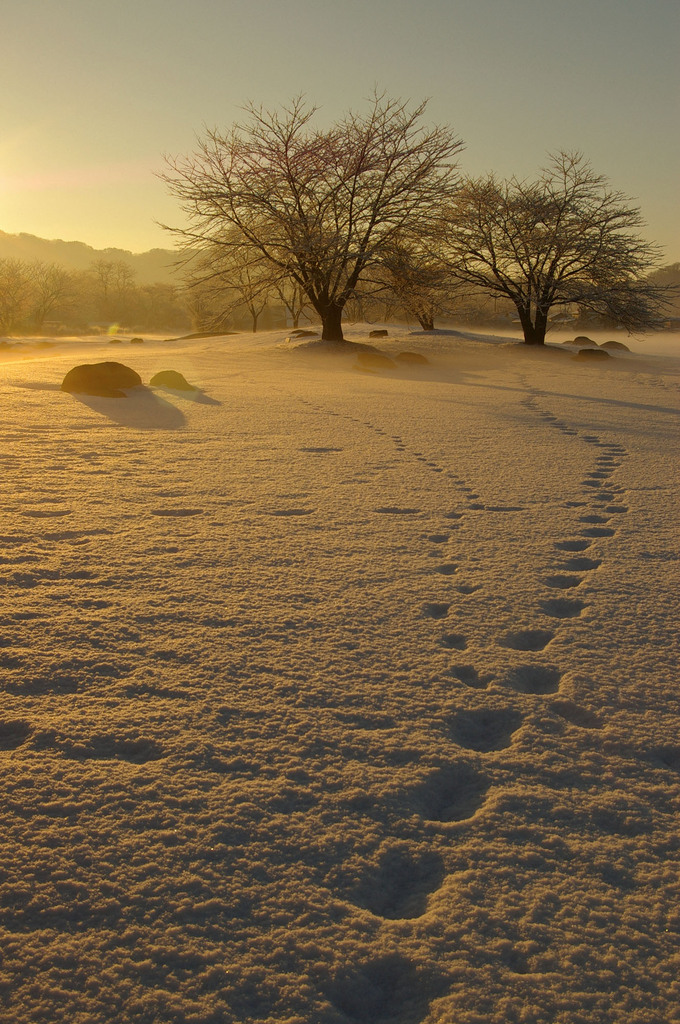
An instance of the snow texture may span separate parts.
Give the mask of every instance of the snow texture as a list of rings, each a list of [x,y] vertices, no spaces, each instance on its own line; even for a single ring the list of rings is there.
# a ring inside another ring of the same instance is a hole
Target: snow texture
[[[160,370],[181,372],[198,390],[138,389],[119,399],[61,393],[64,373],[79,363],[111,359],[106,340],[5,345],[0,356],[2,503],[0,586],[0,767],[4,790],[0,871],[0,1018],[7,1022],[227,1024],[656,1024],[680,1020],[678,883],[680,755],[677,655],[680,617],[676,520],[680,358],[615,352],[601,363],[578,363],[567,347],[536,352],[463,332],[415,335],[393,326],[379,348],[395,362],[382,368],[275,333],[117,346],[116,356],[148,382]],[[427,365],[393,360],[404,349],[427,356]],[[369,328],[357,326],[348,337],[367,343]]]

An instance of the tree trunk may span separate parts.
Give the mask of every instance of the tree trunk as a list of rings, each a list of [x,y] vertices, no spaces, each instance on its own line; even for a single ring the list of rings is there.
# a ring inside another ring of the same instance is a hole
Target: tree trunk
[[[418,315],[417,318],[421,326],[424,331],[434,331],[434,320],[432,316],[424,315]]]
[[[546,317],[537,318],[536,324],[532,322],[529,311],[522,308],[518,308],[519,316],[524,335],[524,343],[528,345],[545,345],[546,322]]]
[[[534,325],[530,325],[528,330],[524,327],[524,343],[528,345],[539,345],[543,346],[545,343],[545,331]]]
[[[343,306],[335,304],[331,304],[323,309],[319,310],[322,322],[322,340],[331,341],[344,341],[344,337],[342,329],[342,320]]]

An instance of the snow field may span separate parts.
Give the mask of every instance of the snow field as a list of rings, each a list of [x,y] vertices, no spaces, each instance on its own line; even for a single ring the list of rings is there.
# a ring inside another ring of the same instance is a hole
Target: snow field
[[[291,350],[278,334],[126,346],[64,346],[0,364],[3,447],[0,764],[5,784],[0,891],[4,1012],[8,1021],[271,1022],[441,1024],[652,1024],[677,1018],[678,694],[677,427],[680,363],[667,357],[619,357],[604,368],[452,336],[409,336],[391,327],[385,350],[424,351],[431,365],[381,373],[360,372],[352,359]],[[158,391],[116,399],[79,398],[56,390],[76,361],[119,358],[148,379],[158,370],[175,368],[204,390],[196,397]]]

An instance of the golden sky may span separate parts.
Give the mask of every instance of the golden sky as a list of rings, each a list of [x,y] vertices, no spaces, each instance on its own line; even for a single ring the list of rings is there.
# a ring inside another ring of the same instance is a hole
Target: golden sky
[[[7,0],[3,7],[5,53],[0,68],[3,131],[0,137],[0,230],[82,240],[97,247],[116,246],[139,251],[171,242],[156,221],[178,223],[178,210],[155,173],[163,168],[163,155],[190,152],[203,125],[226,127],[241,116],[241,105],[250,100],[271,107],[300,93],[321,107],[320,120],[330,121],[350,107],[360,108],[375,86],[403,99],[429,98],[430,119],[450,124],[467,145],[460,162],[463,173],[531,176],[545,163],[547,151],[580,150],[612,184],[637,200],[648,223],[647,235],[665,246],[668,261],[680,259],[680,209],[677,201],[680,10],[675,0],[598,0],[573,0],[568,5],[554,0],[420,0],[345,0],[288,0],[274,6],[265,0],[197,0],[191,5],[175,0],[120,1],[72,0],[66,5],[40,0]]]

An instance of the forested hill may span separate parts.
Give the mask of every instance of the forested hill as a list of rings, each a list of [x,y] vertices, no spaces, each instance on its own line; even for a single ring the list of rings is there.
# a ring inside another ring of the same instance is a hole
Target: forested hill
[[[0,231],[0,259],[7,258],[29,262],[40,261],[49,264],[53,263],[70,270],[87,270],[96,260],[124,261],[132,268],[137,284],[150,284],[159,282],[178,283],[172,268],[177,255],[171,249],[155,249],[142,253],[136,253],[116,248],[96,249],[80,241],[49,240],[25,233],[11,234]]]

